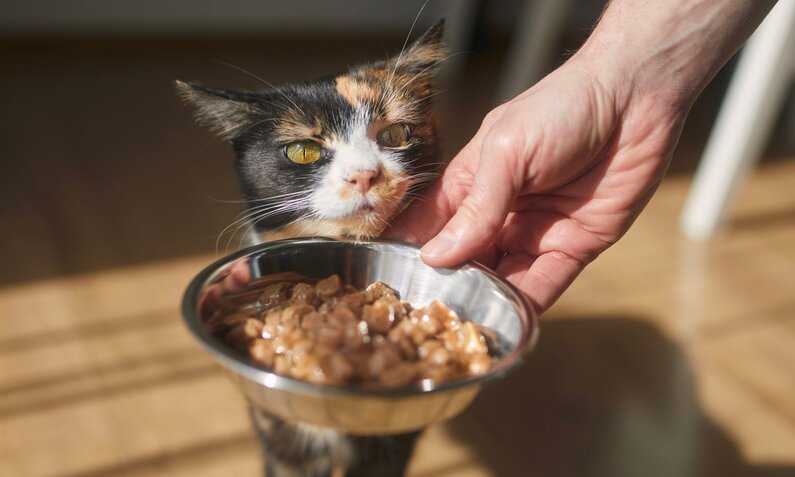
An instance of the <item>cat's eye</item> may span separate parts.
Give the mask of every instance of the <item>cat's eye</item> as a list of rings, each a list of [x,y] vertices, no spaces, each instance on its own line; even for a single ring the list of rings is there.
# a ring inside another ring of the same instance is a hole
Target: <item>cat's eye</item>
[[[309,164],[318,161],[322,156],[322,147],[316,142],[307,140],[290,143],[285,149],[285,153],[288,159],[293,162],[299,164]]]
[[[383,147],[394,148],[402,147],[407,144],[409,136],[409,130],[406,125],[398,123],[399,124],[393,124],[380,131],[376,137],[378,144]]]

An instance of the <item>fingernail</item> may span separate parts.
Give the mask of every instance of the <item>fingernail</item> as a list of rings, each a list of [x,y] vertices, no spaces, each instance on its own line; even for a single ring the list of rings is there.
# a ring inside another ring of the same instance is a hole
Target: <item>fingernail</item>
[[[453,248],[455,244],[454,238],[447,232],[443,232],[422,247],[421,252],[423,256],[430,258],[437,258],[449,253]]]

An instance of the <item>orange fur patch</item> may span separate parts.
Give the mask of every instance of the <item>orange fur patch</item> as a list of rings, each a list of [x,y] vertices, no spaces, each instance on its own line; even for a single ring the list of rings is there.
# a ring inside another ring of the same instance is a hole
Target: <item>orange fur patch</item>
[[[377,226],[369,226],[364,224],[362,220],[352,217],[348,218],[338,219],[316,220],[308,219],[295,222],[291,224],[283,229],[275,231],[270,231],[260,234],[260,238],[264,241],[272,241],[291,238],[308,237],[313,237],[317,236],[340,239],[365,239],[378,236],[385,227],[385,223]]]
[[[352,184],[344,184],[337,192],[338,198],[342,200],[347,200],[353,197],[355,193],[356,189],[356,185]]]
[[[308,139],[319,138],[322,134],[322,129],[319,118],[315,118],[314,125],[308,125],[294,118],[289,118],[280,122],[274,127],[275,135],[277,140],[286,143]]]
[[[336,90],[340,96],[353,106],[357,106],[365,102],[372,102],[376,101],[380,93],[369,83],[362,79],[347,75],[336,77]]]

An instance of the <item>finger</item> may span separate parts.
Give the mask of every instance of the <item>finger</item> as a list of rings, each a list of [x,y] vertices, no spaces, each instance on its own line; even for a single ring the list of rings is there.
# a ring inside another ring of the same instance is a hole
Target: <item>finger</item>
[[[496,268],[500,260],[505,253],[497,247],[495,243],[493,243],[478,252],[470,259],[493,270]]]
[[[484,140],[474,181],[469,193],[456,210],[455,214],[439,233],[422,248],[422,259],[431,266],[449,267],[467,260],[492,243],[502,227],[524,179],[522,172],[516,166],[521,148],[517,141],[522,135],[500,133],[487,136]]]
[[[549,308],[571,284],[584,267],[584,263],[566,254],[557,251],[553,251],[536,256],[530,255],[523,252],[510,253],[503,258],[497,268],[497,273],[504,277],[527,295],[534,306],[539,315]]]
[[[558,251],[563,251],[570,256],[586,264],[592,261],[609,246],[609,242],[601,238],[599,234],[590,231],[581,224],[561,214],[552,211],[542,210],[537,210],[526,212],[514,212],[510,214],[498,240],[498,248],[510,252],[523,252],[533,256],[537,256],[547,252]]]

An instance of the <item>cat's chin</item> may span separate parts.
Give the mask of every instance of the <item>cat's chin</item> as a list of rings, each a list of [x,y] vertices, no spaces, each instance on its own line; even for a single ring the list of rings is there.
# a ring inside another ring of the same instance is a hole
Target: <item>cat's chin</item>
[[[331,238],[362,241],[378,237],[386,227],[388,219],[381,218],[375,210],[361,210],[340,218],[328,219],[314,219],[300,220],[292,223],[282,229],[262,232],[259,234],[262,241],[272,241],[293,238],[318,236]]]
[[[260,233],[260,240],[269,241],[293,238],[318,236],[339,239],[362,241],[379,237],[392,219],[405,208],[406,204],[402,191],[393,191],[392,200],[378,200],[373,203],[365,203],[344,215],[321,218],[308,218],[295,221],[280,229]],[[397,184],[404,191],[406,186],[402,181]]]

